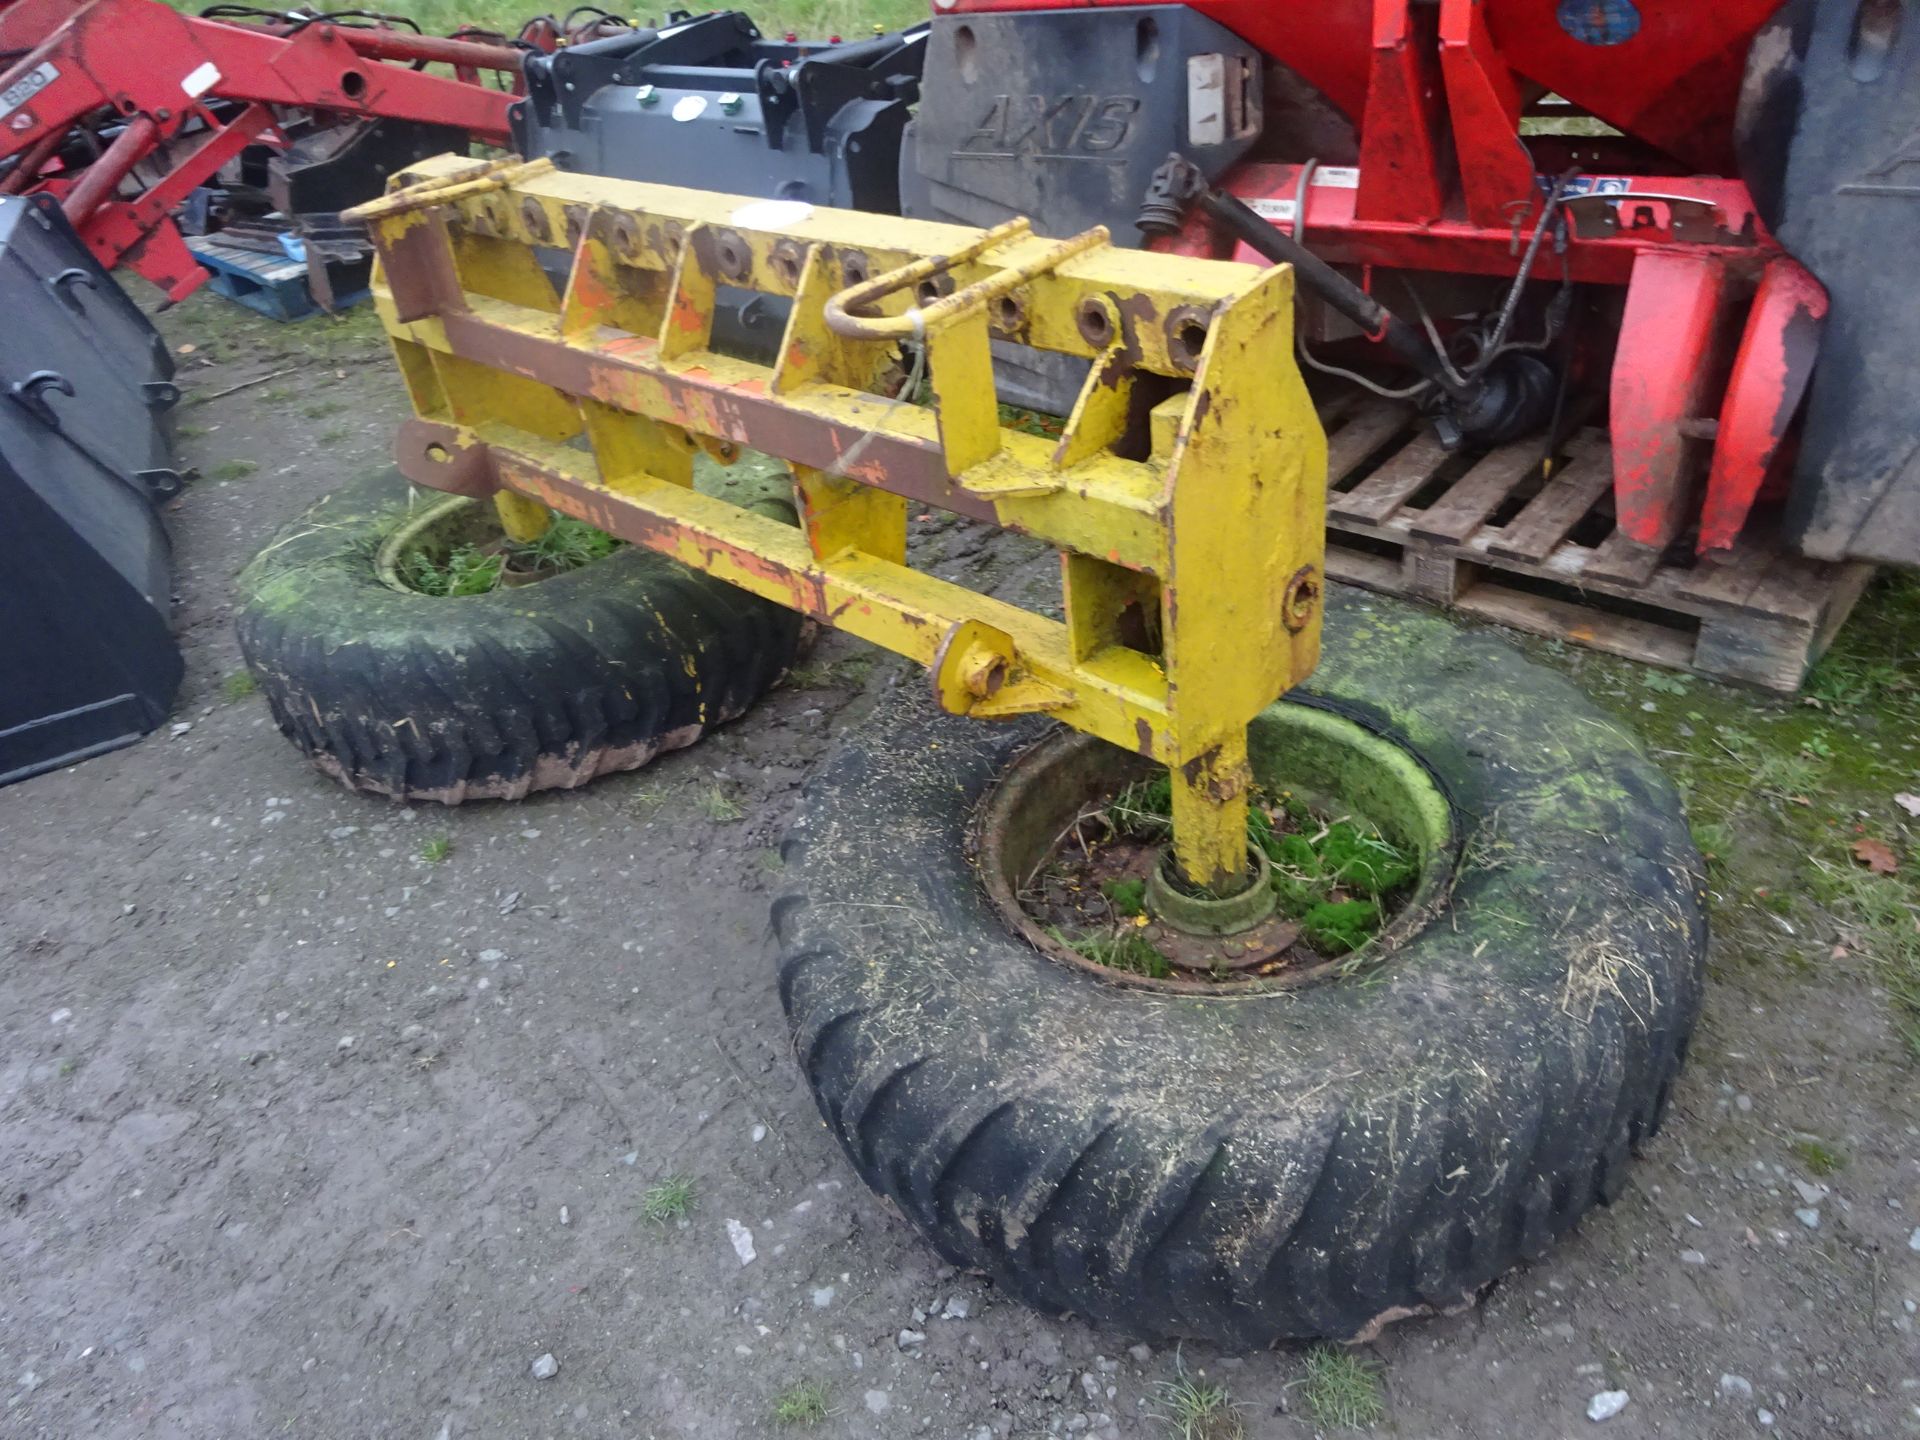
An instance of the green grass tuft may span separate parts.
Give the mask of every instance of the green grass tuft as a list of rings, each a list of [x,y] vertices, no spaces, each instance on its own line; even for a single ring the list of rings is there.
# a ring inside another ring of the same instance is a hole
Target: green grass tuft
[[[1330,901],[1313,905],[1300,920],[1302,934],[1314,948],[1329,956],[1348,954],[1364,945],[1376,931],[1382,918],[1380,904],[1372,899],[1352,899],[1344,901]]]
[[[449,858],[453,849],[453,842],[450,836],[443,834],[438,834],[426,839],[422,844],[419,852],[422,859],[431,864],[438,864]]]
[[[253,475],[259,468],[256,462],[243,459],[233,459],[216,464],[209,473],[212,478],[218,481],[237,481]]]
[[[1833,1175],[1847,1166],[1848,1158],[1844,1152],[1835,1149],[1816,1139],[1809,1138],[1793,1141],[1788,1147],[1807,1171],[1817,1178],[1825,1178]]]
[[[727,790],[719,784],[714,784],[703,792],[698,802],[701,813],[708,819],[717,823],[728,823],[740,821],[744,815],[743,809]]]
[[[1157,1405],[1153,1413],[1163,1424],[1168,1440],[1242,1440],[1246,1433],[1240,1406],[1232,1400],[1227,1388],[1189,1374],[1182,1363],[1177,1362],[1175,1379],[1160,1383],[1156,1388]]]
[[[545,531],[535,539],[515,547],[519,555],[536,568],[559,571],[572,570],[612,554],[622,543],[606,533],[571,516],[556,515]]]
[[[1074,938],[1055,927],[1048,932],[1052,938],[1087,959],[1103,966],[1151,978],[1165,978],[1171,974],[1170,962],[1145,936],[1129,924],[1111,933],[1090,935]]]
[[[250,672],[243,670],[227,676],[222,684],[222,693],[228,701],[239,701],[254,695],[258,689],[257,682]]]
[[[1143,880],[1128,878],[1108,881],[1101,886],[1101,890],[1118,916],[1131,917],[1146,913],[1145,895],[1146,885]]]
[[[401,581],[414,591],[431,596],[454,598],[487,594],[498,585],[503,565],[503,556],[484,552],[474,544],[458,546],[441,560],[418,550],[404,555],[397,568]]]
[[[694,1180],[685,1174],[674,1174],[652,1185],[643,1193],[640,1209],[641,1218],[648,1223],[663,1227],[687,1218],[697,1205],[697,1189]]]
[[[1307,1410],[1317,1424],[1333,1427],[1369,1428],[1384,1417],[1385,1407],[1377,1368],[1351,1351],[1328,1345],[1315,1346],[1306,1356],[1306,1373],[1299,1383]]]
[[[830,1413],[828,1389],[821,1382],[809,1379],[799,1381],[787,1387],[776,1396],[773,1411],[775,1422],[785,1425],[814,1426],[827,1418]]]

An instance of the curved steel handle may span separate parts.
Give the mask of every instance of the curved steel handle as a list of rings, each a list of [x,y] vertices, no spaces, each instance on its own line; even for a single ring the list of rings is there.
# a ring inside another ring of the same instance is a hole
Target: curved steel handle
[[[93,275],[81,267],[69,267],[49,277],[44,282],[49,290],[77,315],[85,313],[81,303],[70,287],[78,285],[90,290],[97,289],[97,281]]]
[[[14,400],[49,426],[58,430],[59,418],[43,395],[43,391],[51,389],[68,397],[74,396],[75,390],[72,382],[58,372],[51,370],[40,370],[11,385],[8,391]]]
[[[1032,235],[1030,221],[1018,217],[982,233],[978,239],[947,256],[927,257],[834,294],[824,306],[825,323],[833,333],[850,338],[890,341],[917,338],[979,308],[1109,240],[1109,230],[1099,226],[1055,244],[1025,264],[1014,267],[897,317],[864,314],[886,297],[946,273],[1004,243]]]

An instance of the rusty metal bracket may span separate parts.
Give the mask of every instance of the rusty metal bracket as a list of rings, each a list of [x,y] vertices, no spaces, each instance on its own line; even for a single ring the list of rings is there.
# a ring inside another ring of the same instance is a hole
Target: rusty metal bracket
[[[445,157],[413,167],[390,196],[363,210],[380,257],[373,290],[417,413],[398,438],[401,468],[421,485],[497,499],[516,534],[559,510],[920,661],[946,709],[982,718],[1041,712],[1171,767],[1176,860],[1188,881],[1227,890],[1246,869],[1247,723],[1317,662],[1324,541],[1325,439],[1292,357],[1292,272],[1114,248],[1100,229],[1063,241],[1038,238],[1023,221],[985,231],[517,167],[475,173],[471,162]],[[1040,538],[1061,551],[1061,619],[1034,612],[915,570],[905,562],[909,512],[929,505]],[[1002,424],[989,346],[997,338],[1092,360],[1085,388],[1057,441]],[[803,525],[798,530],[691,488],[694,450],[729,456],[746,446],[790,463]],[[792,315],[775,364],[754,365],[712,348],[716,290],[737,286],[791,298]],[[896,394],[900,340],[921,348],[932,398]],[[541,251],[571,251],[564,287],[549,281]]]

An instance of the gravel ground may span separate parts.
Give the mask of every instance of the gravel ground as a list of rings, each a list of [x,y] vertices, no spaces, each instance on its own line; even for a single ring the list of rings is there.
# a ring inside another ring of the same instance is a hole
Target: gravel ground
[[[779,838],[802,780],[873,694],[905,673],[840,636],[823,640],[805,679],[697,747],[577,793],[447,811],[349,796],[302,764],[254,698],[232,696],[231,577],[274,527],[383,452],[403,401],[367,321],[270,328],[203,296],[164,317],[194,394],[298,369],[186,411],[185,454],[205,475],[171,510],[187,676],[173,724],[132,748],[0,791],[0,982],[0,1433],[7,1436],[730,1437],[804,1433],[775,1414],[802,1381],[821,1386],[824,1437],[1165,1436],[1163,1385],[1179,1371],[1227,1388],[1249,1437],[1327,1434],[1307,1347],[1240,1355],[1191,1344],[1182,1353],[1035,1314],[942,1263],[842,1164],[788,1057],[766,930]],[[1410,1437],[1920,1435],[1920,1178],[1912,1070],[1875,977],[1818,910],[1790,920],[1723,893],[1706,1019],[1670,1119],[1618,1202],[1547,1258],[1510,1276],[1465,1315],[1401,1325],[1361,1352],[1385,1412],[1375,1432]],[[1628,666],[1563,658],[1607,704],[1645,706]],[[956,528],[933,531],[921,554],[977,575],[980,541]],[[656,1223],[642,1217],[646,1192],[673,1175],[692,1180],[690,1213]],[[1913,733],[1880,735],[1911,777]],[[1774,703],[1713,692],[1758,713]]]

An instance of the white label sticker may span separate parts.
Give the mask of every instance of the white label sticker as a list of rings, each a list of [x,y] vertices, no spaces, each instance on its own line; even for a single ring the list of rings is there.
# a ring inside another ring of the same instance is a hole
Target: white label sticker
[[[683,97],[676,102],[671,112],[672,118],[679,122],[689,122],[699,117],[706,110],[708,102],[704,96],[691,95]]]
[[[1296,214],[1296,202],[1291,199],[1278,199],[1256,198],[1248,201],[1249,208],[1264,219],[1280,222],[1292,222]]]
[[[221,80],[221,71],[209,60],[201,64],[188,74],[181,82],[181,88],[189,98],[197,99]]]
[[[1358,189],[1360,172],[1356,167],[1322,167],[1315,170],[1312,180],[1312,185],[1335,188]]]
[[[58,68],[49,60],[38,65],[0,93],[0,119],[2,119],[51,84],[60,74]]]
[[[1192,55],[1187,62],[1188,139],[1193,146],[1211,146],[1223,144],[1227,137],[1226,112],[1226,71],[1227,57],[1222,53]]]
[[[729,217],[733,224],[750,229],[783,230],[810,218],[815,207],[806,201],[777,200],[756,201],[740,206]]]

